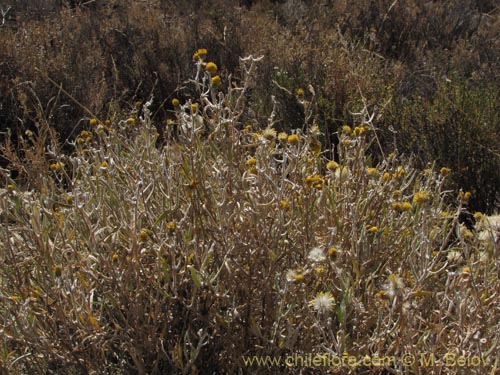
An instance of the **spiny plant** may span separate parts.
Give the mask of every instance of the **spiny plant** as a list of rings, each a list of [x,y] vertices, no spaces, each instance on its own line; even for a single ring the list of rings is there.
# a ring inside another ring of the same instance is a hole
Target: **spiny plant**
[[[446,205],[443,184],[450,171],[447,167],[416,170],[411,162],[391,153],[373,166],[368,150],[378,145],[374,116],[365,109],[352,120],[357,126],[342,126],[336,151],[322,149],[321,131],[314,121],[290,132],[276,132],[274,111],[266,123],[247,123],[245,95],[257,73],[258,57],[241,58],[241,80],[218,74],[217,64],[207,60],[207,50],[201,49],[194,54],[195,78],[185,83],[198,94],[183,102],[174,98],[172,119],[165,124],[162,141],[149,113],[153,97],[125,116],[103,121],[93,117],[74,142],[74,154],[59,154],[50,146],[52,160],[40,178],[40,190],[24,191],[11,180],[2,191],[0,253],[0,367],[7,373],[58,374],[268,373],[277,370],[301,373],[315,368],[254,366],[246,368],[248,356],[284,356],[294,353],[329,353],[335,355],[393,355],[429,353],[478,353],[490,362],[470,371],[491,371],[494,353],[498,351],[499,314],[496,299],[498,280],[498,246],[484,246],[472,232],[458,223],[459,212],[471,194],[462,193],[455,208]],[[404,367],[400,362],[385,365],[385,370],[397,373],[426,373],[426,368]],[[375,369],[358,365],[339,370],[362,374]],[[329,160],[325,155],[338,155],[338,160]]]

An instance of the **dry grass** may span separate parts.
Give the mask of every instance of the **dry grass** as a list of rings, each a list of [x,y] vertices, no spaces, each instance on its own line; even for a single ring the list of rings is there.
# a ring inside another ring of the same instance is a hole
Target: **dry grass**
[[[447,198],[454,193],[444,190],[447,172],[439,166],[420,171],[398,154],[385,155],[378,163],[372,162],[369,149],[378,148],[378,131],[367,106],[352,119],[353,126],[338,130],[336,151],[321,148],[322,133],[305,108],[306,122],[284,134],[275,134],[276,111],[264,123],[248,122],[245,95],[257,78],[257,58],[241,60],[242,78],[238,83],[222,73],[222,86],[212,85],[214,73],[206,72],[203,58],[195,64],[195,78],[183,84],[194,95],[175,106],[161,143],[149,111],[155,98],[105,122],[91,119],[85,132],[78,135],[71,154],[60,152],[52,132],[39,132],[22,142],[25,155],[44,149],[43,160],[50,159],[38,181],[39,190],[25,191],[10,179],[1,198],[0,277],[0,369],[8,374],[121,374],[266,373],[285,370],[296,374],[317,369],[244,367],[243,355],[285,355],[293,353],[322,353],[362,355],[392,355],[433,353],[438,357],[448,352],[479,355],[489,361],[487,366],[466,368],[464,373],[493,373],[497,362],[500,313],[498,307],[498,246],[483,246],[474,233],[458,224],[458,215],[469,194],[459,194],[455,205],[446,205]],[[404,367],[399,363],[384,370],[394,373],[461,373],[459,368]],[[368,373],[374,369],[358,367],[353,373]],[[334,163],[324,155],[339,155]],[[300,107],[302,98],[293,97]]]

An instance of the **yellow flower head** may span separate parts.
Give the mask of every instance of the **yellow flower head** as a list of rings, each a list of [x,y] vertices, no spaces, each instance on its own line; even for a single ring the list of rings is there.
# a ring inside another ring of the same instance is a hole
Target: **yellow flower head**
[[[416,193],[415,194],[413,198],[413,202],[417,204],[422,204],[427,202],[431,200],[432,196],[429,192],[425,191],[420,191]]]
[[[440,172],[443,177],[448,175],[449,173],[450,175],[451,169],[446,167],[442,167],[440,170]]]
[[[331,171],[335,171],[339,166],[339,164],[337,162],[333,161],[329,161],[326,165],[327,170]]]
[[[207,53],[207,49],[203,48],[199,49],[193,54],[193,61],[199,61],[200,59],[202,60],[206,57]]]
[[[204,69],[212,75],[216,73],[218,68],[216,64],[212,62],[208,62],[205,67],[206,68]]]
[[[136,119],[132,117],[131,117],[126,120],[127,124],[131,125],[135,125],[136,123]]]
[[[304,90],[302,88],[298,88],[300,89],[297,89],[297,94],[298,98],[301,98],[299,99],[303,98],[304,94]]]
[[[412,204],[410,202],[404,201],[406,202],[402,202],[402,207],[403,211],[408,211],[412,209]]]
[[[306,185],[315,187],[318,185],[322,185],[323,183],[323,179],[317,174],[313,175],[310,175],[306,177],[305,181]]]
[[[294,276],[294,281],[298,283],[303,282],[305,278],[304,274],[300,273],[299,273]]]
[[[342,126],[342,131],[347,134],[350,134],[352,130],[350,126],[349,125],[346,125]]]
[[[406,201],[402,202],[395,202],[392,204],[392,208],[396,211],[408,211],[412,208],[412,204],[410,202]]]
[[[367,169],[367,175],[370,177],[376,176],[377,174],[377,168],[376,168],[371,167]]]
[[[179,99],[175,98],[173,99],[172,100],[172,104],[174,107],[178,107],[180,104],[180,103]]]
[[[97,123],[97,119],[93,118],[91,119],[90,119],[89,123],[91,126],[95,126],[98,122]]]
[[[292,134],[288,136],[287,140],[289,144],[296,145],[299,143],[299,136],[296,134]]]
[[[375,226],[370,226],[372,227],[368,228],[368,232],[372,233],[373,234],[377,232],[378,230],[379,229]]]
[[[170,222],[166,224],[167,231],[170,233],[173,233],[176,229],[176,223],[174,221],[170,221]]]
[[[54,163],[49,166],[50,170],[57,171],[59,171],[64,168],[64,163],[60,162],[55,162],[57,163]]]
[[[103,161],[101,164],[101,168],[104,169],[108,168],[108,163],[107,161]]]
[[[328,254],[330,257],[334,257],[338,252],[338,249],[336,247],[332,246],[328,249]]]
[[[197,112],[198,106],[196,103],[192,103],[190,107],[192,112],[195,113]]]
[[[248,167],[255,167],[257,162],[255,158],[253,157],[252,157],[248,159],[247,162]]]
[[[215,75],[215,76],[211,78],[211,82],[213,86],[218,87],[222,85],[221,78],[219,75]]]
[[[199,49],[198,49],[196,53],[197,54],[199,58],[204,59],[202,58],[206,57],[207,53],[207,49],[203,48]]]

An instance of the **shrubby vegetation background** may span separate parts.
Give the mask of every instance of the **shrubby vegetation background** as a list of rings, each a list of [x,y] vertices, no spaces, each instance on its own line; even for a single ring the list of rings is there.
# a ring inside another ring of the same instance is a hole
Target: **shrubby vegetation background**
[[[81,119],[90,115],[59,89],[58,85],[92,112],[104,118],[130,108],[135,101],[155,96],[153,121],[160,125],[169,117],[170,99],[192,72],[191,57],[195,48],[208,48],[223,71],[238,76],[238,57],[249,54],[266,56],[248,97],[256,118],[266,119],[272,109],[271,94],[277,98],[281,129],[301,127],[305,115],[295,98],[296,88],[312,86],[316,94],[312,105],[321,129],[330,135],[343,124],[352,122],[351,113],[359,111],[366,104],[375,113],[382,143],[388,149],[396,149],[425,166],[434,160],[453,169],[453,187],[472,191],[471,207],[484,211],[494,211],[500,187],[500,110],[499,101],[500,27],[498,3],[494,1],[450,0],[437,2],[404,0],[308,1],[297,0],[279,1],[83,1],[2,1],[3,19],[1,29],[0,125],[2,131],[13,129],[12,137],[47,121],[64,140],[73,138],[82,127]]]

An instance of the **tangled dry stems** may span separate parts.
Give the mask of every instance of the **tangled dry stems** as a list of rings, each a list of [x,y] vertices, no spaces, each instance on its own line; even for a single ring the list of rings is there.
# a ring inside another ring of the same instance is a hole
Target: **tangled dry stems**
[[[244,123],[246,84],[255,70],[256,58],[241,59],[242,71],[249,75],[239,85],[224,76],[221,87],[214,85],[203,59],[198,59],[196,78],[189,83],[198,94],[198,99],[176,104],[174,121],[167,123],[162,144],[150,118],[150,103],[140,104],[126,117],[101,123],[95,119],[76,140],[73,155],[59,153],[53,136],[22,143],[28,148],[49,142],[52,161],[39,181],[39,191],[22,191],[11,180],[2,193],[1,207],[0,300],[0,366],[5,373],[35,373],[82,374],[245,373],[241,356],[317,352],[390,355],[405,353],[474,353],[492,360],[488,368],[479,367],[470,371],[491,371],[498,348],[499,323],[498,296],[498,246],[484,246],[472,232],[458,224],[458,215],[468,195],[460,194],[456,208],[445,205],[444,176],[438,169],[416,170],[411,162],[391,153],[375,166],[366,150],[377,141],[375,125],[366,110],[359,114],[354,128],[346,126],[338,133],[337,161],[328,160],[321,148],[321,132],[312,121],[288,135],[276,134],[273,115],[265,125]],[[428,369],[397,367],[386,369],[396,373],[420,373]],[[268,368],[252,368],[253,373],[269,373]]]

